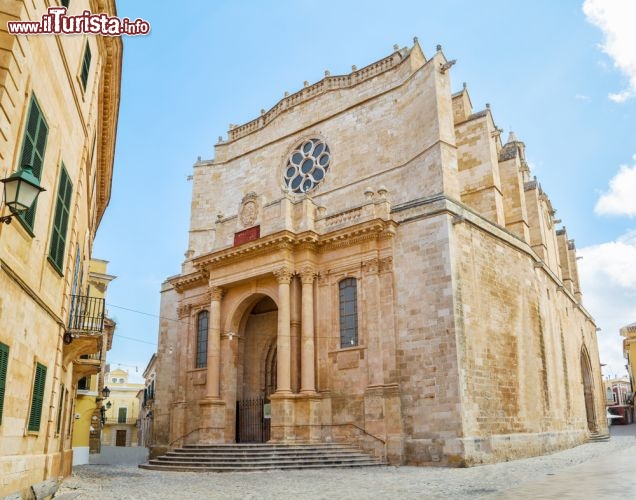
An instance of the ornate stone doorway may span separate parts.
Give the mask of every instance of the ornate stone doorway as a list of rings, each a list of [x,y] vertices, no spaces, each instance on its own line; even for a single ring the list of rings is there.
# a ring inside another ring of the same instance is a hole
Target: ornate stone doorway
[[[265,296],[258,301],[247,314],[238,359],[238,373],[236,419],[236,442],[267,442],[270,437],[271,406],[269,398],[276,390],[276,350],[278,311],[277,306],[271,298]]]
[[[597,430],[596,414],[594,408],[593,380],[591,367],[589,357],[586,349],[583,346],[581,353],[581,368],[584,391],[584,396],[587,420],[588,426],[588,430],[593,432]]]

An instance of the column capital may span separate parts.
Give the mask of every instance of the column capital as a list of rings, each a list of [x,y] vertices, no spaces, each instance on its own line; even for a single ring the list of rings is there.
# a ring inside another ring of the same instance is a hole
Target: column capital
[[[377,258],[373,258],[368,260],[367,260],[362,263],[362,268],[365,273],[370,274],[376,274],[379,270],[380,264],[380,260]]]
[[[182,305],[177,308],[177,315],[179,319],[183,319],[188,317],[189,315],[190,317],[192,307],[191,304],[184,304],[186,305]]]
[[[314,267],[309,265],[304,265],[298,272],[301,278],[302,284],[312,284],[314,280],[318,273],[316,271]]]
[[[211,286],[209,292],[211,301],[221,301],[221,300],[225,293],[225,289],[222,288],[217,286]]]
[[[289,284],[292,276],[292,272],[287,266],[283,266],[273,271],[274,276],[276,277],[279,284]]]

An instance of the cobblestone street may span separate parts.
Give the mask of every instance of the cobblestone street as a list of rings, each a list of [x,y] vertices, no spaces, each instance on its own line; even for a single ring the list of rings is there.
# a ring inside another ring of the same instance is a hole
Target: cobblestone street
[[[298,498],[319,499],[406,499],[439,498],[452,499],[475,498],[604,498],[636,498],[636,424],[612,427],[612,437],[609,442],[591,443],[551,455],[465,469],[395,467],[302,471],[280,471],[257,473],[183,473],[146,471],[133,466],[88,465],[76,467],[72,476],[65,480],[57,495],[67,494],[66,498],[89,499],[264,499]]]

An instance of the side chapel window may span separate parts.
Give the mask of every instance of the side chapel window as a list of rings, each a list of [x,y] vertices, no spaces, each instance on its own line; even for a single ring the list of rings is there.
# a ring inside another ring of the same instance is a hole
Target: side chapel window
[[[355,278],[347,278],[339,282],[339,301],[340,323],[340,347],[344,348],[358,345],[358,329],[357,306],[357,283]]]
[[[207,368],[207,357],[208,335],[208,311],[201,311],[197,316],[197,331],[196,354],[196,368]]]

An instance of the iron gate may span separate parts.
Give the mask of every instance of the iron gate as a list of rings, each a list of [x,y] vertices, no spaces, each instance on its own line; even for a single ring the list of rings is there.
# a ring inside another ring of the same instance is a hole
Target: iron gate
[[[264,409],[267,403],[265,398],[237,401],[236,412],[236,443],[263,443],[269,441],[270,437],[270,419],[268,414],[266,417]]]

